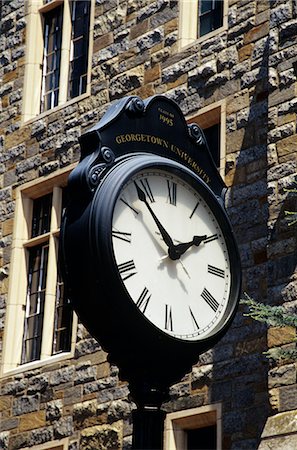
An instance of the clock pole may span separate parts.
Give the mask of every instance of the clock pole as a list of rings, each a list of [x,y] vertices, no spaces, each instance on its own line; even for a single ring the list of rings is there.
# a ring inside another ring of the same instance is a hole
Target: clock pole
[[[161,408],[161,404],[168,398],[168,394],[169,388],[159,388],[151,387],[145,382],[136,386],[131,383],[129,384],[132,397],[138,406],[132,413],[133,424],[132,447],[133,450],[163,450],[164,423],[166,414]]]

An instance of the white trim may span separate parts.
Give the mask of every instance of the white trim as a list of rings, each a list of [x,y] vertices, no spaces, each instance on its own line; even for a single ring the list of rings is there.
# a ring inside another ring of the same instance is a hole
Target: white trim
[[[224,0],[223,15],[223,25],[215,30],[200,37],[197,35],[198,31],[198,12],[199,0],[179,0],[179,21],[178,40],[179,50],[188,48],[191,45],[200,43],[215,36],[223,31],[227,30],[228,26],[228,0]]]
[[[217,443],[216,450],[222,450],[222,407],[219,403],[217,404],[207,405],[199,407],[167,414],[165,419],[164,436],[164,450],[187,450],[187,430],[197,429],[216,424],[217,428]]]
[[[92,58],[95,4],[95,0],[91,0],[90,11],[88,62],[86,92],[67,101],[68,89],[68,78],[70,55],[71,29],[71,19],[69,1],[54,0],[44,5],[42,0],[30,0],[28,3],[26,19],[27,23],[26,32],[26,45],[25,70],[22,112],[22,124],[24,124],[44,117],[74,103],[78,102],[90,96],[91,90],[91,80]],[[64,7],[62,31],[61,58],[58,105],[41,113],[40,111],[41,90],[42,78],[43,38],[43,14],[59,6],[64,3]]]
[[[57,271],[56,267],[57,255],[56,240],[59,232],[61,208],[61,187],[66,185],[68,173],[76,166],[72,165],[37,181],[31,181],[21,186],[16,189],[16,204],[13,233],[8,294],[2,359],[0,370],[0,375],[5,376],[29,370],[40,366],[74,356],[77,322],[77,318],[74,313],[70,351],[52,355],[52,349],[56,291]],[[40,359],[20,365],[23,335],[26,301],[27,279],[27,272],[26,249],[43,242],[49,242],[49,253],[46,286],[46,296],[42,344]],[[33,200],[48,193],[53,191],[50,231],[30,240],[32,209]]]

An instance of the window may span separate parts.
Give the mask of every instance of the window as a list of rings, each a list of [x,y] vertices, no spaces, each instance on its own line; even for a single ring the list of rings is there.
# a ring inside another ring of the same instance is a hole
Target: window
[[[88,92],[90,80],[90,36],[92,32],[92,14],[93,0],[88,1],[80,0],[54,0],[50,1],[30,0],[27,10],[27,24],[28,29],[26,43],[26,62],[23,117],[25,121]]]
[[[199,0],[199,9],[198,20],[197,35],[198,37],[203,36],[208,33],[219,28],[223,25],[223,0]]]
[[[31,183],[17,190],[15,224],[12,247],[12,253],[6,323],[5,328],[4,355],[2,371],[6,372],[24,364],[42,361],[54,356],[58,357],[66,352],[68,356],[74,344],[72,337],[76,325],[70,303],[64,292],[64,286],[61,276],[58,272],[59,234],[62,212],[67,200],[67,192],[66,183],[68,171],[62,173],[58,176],[52,176],[42,183]]]
[[[202,128],[215,164],[219,170],[222,177],[224,177],[225,169],[225,140],[226,118],[226,114],[225,101],[221,101],[204,108],[196,115],[188,120],[188,123],[197,123]]]
[[[227,0],[180,0],[179,32],[180,46],[183,47],[191,44],[198,39],[215,32],[223,27],[227,28]]]
[[[221,404],[215,404],[167,414],[165,421],[164,440],[164,450],[222,450],[221,412]]]

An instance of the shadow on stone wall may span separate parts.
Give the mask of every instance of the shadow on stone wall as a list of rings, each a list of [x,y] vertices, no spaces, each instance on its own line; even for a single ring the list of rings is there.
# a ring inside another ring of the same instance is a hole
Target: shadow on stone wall
[[[269,129],[269,79],[268,74],[269,40],[267,39],[260,64],[250,71],[241,75],[241,93],[249,95],[249,107],[236,112],[236,121],[227,123],[227,157],[239,143],[240,147],[233,165],[229,166],[229,172],[225,176],[233,183],[227,198],[227,207],[236,235],[242,260],[243,278],[243,290],[259,301],[267,302],[270,282],[269,269],[269,262],[267,257],[268,229],[269,214],[267,196],[268,189],[267,170],[267,136]],[[268,417],[271,413],[268,392],[268,362],[263,353],[267,348],[267,335],[265,326],[243,315],[243,309],[241,305],[230,330],[212,352],[213,370],[209,394],[211,403],[222,402],[223,408],[222,422],[223,432],[223,448],[232,450],[257,449],[261,439],[261,435]],[[207,362],[207,356],[203,356],[201,360]]]

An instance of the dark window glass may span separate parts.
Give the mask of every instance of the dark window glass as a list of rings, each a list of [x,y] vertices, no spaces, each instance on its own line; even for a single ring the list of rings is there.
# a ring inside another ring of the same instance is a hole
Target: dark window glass
[[[47,13],[44,16],[44,43],[43,66],[41,100],[41,112],[48,110],[58,105],[59,84],[60,70],[61,54],[62,28],[63,10],[62,5]]]
[[[50,220],[51,214],[52,198],[52,194],[49,194],[34,200],[33,204],[32,227],[31,238],[41,235],[50,231]]]
[[[58,276],[56,294],[55,324],[54,327],[53,354],[55,354],[64,351],[70,351],[71,347],[71,342],[72,320],[73,317],[72,308],[70,301],[65,294],[64,283],[59,273]]]
[[[77,1],[70,1],[72,26],[71,47],[70,67],[69,76],[69,83],[68,100],[86,92],[87,82],[88,55],[89,39],[90,13],[90,1],[85,1],[75,0]]]
[[[48,244],[37,246],[29,249],[28,280],[27,296],[25,318],[25,322],[22,353],[22,363],[24,363],[36,360],[40,358],[43,321],[47,270],[48,252]]]
[[[203,130],[211,153],[215,163],[218,169],[220,166],[220,124],[216,124],[212,126]]]
[[[199,9],[198,32],[198,36],[202,36],[222,26],[223,22],[223,8],[224,0],[199,0]]]
[[[217,436],[216,425],[190,430],[187,431],[187,437],[188,443],[187,450],[216,450],[217,446],[216,445]]]

